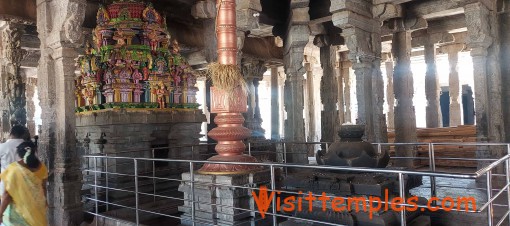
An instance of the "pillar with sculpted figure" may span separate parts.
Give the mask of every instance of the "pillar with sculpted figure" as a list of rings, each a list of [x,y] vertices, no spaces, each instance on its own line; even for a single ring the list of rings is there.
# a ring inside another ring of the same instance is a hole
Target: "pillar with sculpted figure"
[[[395,143],[412,143],[417,141],[416,128],[416,118],[415,109],[413,103],[414,88],[413,83],[413,77],[411,69],[411,61],[410,57],[411,47],[411,32],[404,27],[404,22],[401,18],[397,23],[398,28],[397,32],[393,34],[392,51],[395,61],[393,78],[394,92],[396,104],[395,109]],[[396,154],[397,156],[408,157],[416,157],[416,150],[410,146],[400,146],[395,148]],[[414,166],[412,159],[405,159],[397,162],[397,164],[404,167],[413,168]]]
[[[7,77],[7,83],[3,95],[8,99],[9,105],[8,110],[10,125],[10,127],[17,125],[21,125],[25,126],[27,122],[26,103],[25,88],[25,84],[22,78],[20,69],[22,60],[27,56],[28,52],[21,48],[21,38],[24,33],[25,26],[23,25],[12,22],[2,22],[2,38],[5,56],[4,60]]]
[[[359,8],[354,5],[346,5],[340,4],[340,1],[331,1],[336,7],[331,7],[330,10],[333,15],[333,24],[342,29],[342,36],[349,51],[348,58],[352,64],[352,68],[356,77],[356,95],[358,110],[358,115],[355,124],[361,125],[365,125],[365,140],[372,142],[387,142],[387,129],[385,116],[383,112],[384,94],[384,83],[382,78],[380,69],[381,53],[381,36],[380,23],[379,19],[374,16],[370,9],[374,6],[369,2],[362,1],[363,9]],[[353,12],[357,12],[363,10],[363,15],[361,16]]]
[[[49,203],[49,225],[68,226],[81,225],[83,213],[81,198],[82,176],[79,158],[76,151],[76,139],[75,96],[72,91],[75,87],[74,81],[75,77],[75,59],[79,56],[78,47],[83,45],[81,25],[84,23],[86,0],[64,0],[58,1],[42,0],[37,3],[37,29],[40,41],[41,57],[39,62],[37,86],[46,88],[38,90],[42,112],[42,123],[39,145],[40,155],[47,164],[50,176],[48,180],[48,200],[55,200]]]

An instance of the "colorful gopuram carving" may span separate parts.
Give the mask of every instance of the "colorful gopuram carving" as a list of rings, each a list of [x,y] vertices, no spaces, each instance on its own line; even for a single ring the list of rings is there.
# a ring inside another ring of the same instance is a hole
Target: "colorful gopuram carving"
[[[151,3],[146,4],[132,0],[120,0],[106,7],[101,6],[97,13],[97,26],[93,31],[93,46],[87,42],[85,55],[79,57],[77,63],[80,69],[80,74],[76,81],[76,102],[78,111],[98,110],[108,108],[198,108],[196,101],[196,76],[188,63],[179,53],[179,46],[176,40],[172,40],[167,29],[166,21],[154,8]]]

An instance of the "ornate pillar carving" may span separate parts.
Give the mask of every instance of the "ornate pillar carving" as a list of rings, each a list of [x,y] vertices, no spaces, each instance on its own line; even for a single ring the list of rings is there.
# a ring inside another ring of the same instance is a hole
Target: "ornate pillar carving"
[[[439,102],[439,79],[437,75],[436,62],[436,47],[435,43],[430,34],[427,34],[427,41],[424,46],[425,57],[425,61],[427,68],[425,78],[425,92],[427,101],[426,114],[426,122],[427,128],[437,128],[441,126],[441,118]]]
[[[323,108],[321,116],[321,142],[335,142],[337,135],[337,131],[334,130],[337,128],[338,122],[338,113],[337,109],[338,93],[338,84],[336,80],[335,70],[336,54],[336,47],[327,45],[320,46],[320,58],[321,66],[323,70],[323,75],[321,81],[321,86],[320,91]],[[323,150],[326,150],[326,144],[321,145]]]
[[[469,4],[464,7],[468,31],[468,36],[466,41],[467,47],[471,49],[471,54],[473,61],[474,83],[476,84],[474,88],[475,98],[475,107],[477,138],[477,142],[492,142],[496,143],[503,142],[505,137],[504,123],[502,105],[502,95],[501,76],[499,44],[496,40],[499,40],[497,14],[494,5],[486,5],[480,2]],[[506,150],[501,148],[496,148],[478,147],[477,154],[477,158],[498,158],[506,154]],[[478,166],[480,168],[488,164],[488,162],[480,162]]]
[[[341,90],[339,84],[339,92],[342,91],[343,99],[339,97],[339,103],[340,107],[339,110],[339,114],[343,114],[342,120],[339,122],[343,123],[352,122],[351,111],[351,86],[350,69],[352,64],[348,58],[348,52],[340,52],[338,58],[340,64],[339,68],[342,81],[340,83],[344,86]]]
[[[20,73],[21,62],[27,55],[27,51],[21,48],[21,38],[24,33],[24,25],[17,24],[12,22],[4,22],[6,23],[2,31],[4,52],[5,56],[5,67],[7,74],[6,88],[3,93],[4,98],[7,98],[9,103],[8,113],[9,113],[10,126],[17,125],[21,125],[25,126],[27,121],[26,106],[25,85],[22,77]]]
[[[365,139],[371,142],[387,142],[387,133],[385,115],[383,114],[384,92],[383,81],[380,70],[381,47],[380,32],[380,21],[372,16],[372,11],[367,9],[372,9],[373,4],[363,1],[359,3],[364,7],[359,8],[352,5],[341,4],[334,0],[335,6],[330,9],[333,14],[333,21],[334,25],[342,29],[342,35],[349,50],[348,58],[352,63],[352,67],[356,76],[356,89],[358,108],[358,116],[355,124],[360,124],[365,125]]]
[[[413,103],[413,98],[414,90],[410,56],[411,56],[411,31],[407,30],[402,19],[397,19],[396,24],[397,32],[393,33],[392,50],[393,55],[395,58],[395,63],[393,79],[395,99],[396,103],[395,110],[395,143],[411,143],[417,141],[416,128],[416,118],[415,109]],[[399,146],[395,148],[396,156],[407,157],[416,157],[416,151],[413,147]],[[413,159],[405,159],[397,162],[397,165],[410,168],[414,168]]]
[[[276,66],[272,66],[271,69],[271,140],[275,141],[280,139],[279,133],[280,129],[279,111],[280,107],[279,94],[279,78],[278,69]]]
[[[306,94],[307,100],[307,115],[308,121],[307,126],[308,134],[307,141],[310,142],[314,142],[316,137],[315,124],[316,123],[315,116],[315,110],[314,91],[315,93],[314,86],[314,80],[313,67],[311,62],[307,62],[305,63],[306,75],[306,89],[305,89],[307,96]],[[307,58],[309,57],[304,56]]]
[[[36,134],[36,126],[34,118],[35,116],[36,107],[33,99],[35,95],[35,93],[37,89],[37,78],[35,77],[27,77],[26,80],[26,94],[27,100],[26,104],[27,112],[27,127],[32,137]]]
[[[463,45],[450,45],[445,47],[444,47],[447,51],[450,71],[449,76],[449,84],[450,106],[450,113],[449,117],[450,119],[449,126],[454,127],[462,124],[462,118],[461,99],[460,101],[461,94],[459,77],[458,70],[458,58],[459,52],[463,49]]]
[[[49,225],[68,226],[81,225],[83,212],[80,193],[82,186],[82,173],[80,167],[80,159],[77,154],[76,147],[75,127],[76,123],[75,110],[74,82],[75,78],[75,60],[81,51],[76,49],[83,44],[81,27],[85,17],[86,0],[62,0],[58,1],[40,0],[37,5],[37,29],[41,43],[41,57],[39,62],[37,86],[42,88],[38,90],[42,112],[42,125],[39,143],[40,156],[47,165],[49,170],[48,200],[54,200],[49,205]]]
[[[284,95],[284,104],[287,117],[285,121],[285,129],[284,136],[286,141],[297,142],[301,142],[305,141],[305,129],[303,113],[304,105],[304,97],[303,92],[304,88],[304,74],[307,72],[303,66],[304,56],[304,49],[309,40],[310,30],[307,23],[310,21],[308,10],[309,0],[291,0],[291,7],[289,27],[284,42],[284,64],[286,77]],[[287,163],[308,164],[306,145],[287,145],[288,150],[295,153],[291,155],[287,155]]]
[[[246,127],[252,131],[250,139],[261,140],[265,140],[265,131],[262,127],[262,123],[263,121],[260,114],[258,90],[259,81],[263,79],[263,76],[267,69],[263,61],[252,61],[243,63],[242,68],[243,75],[245,76],[249,90],[248,99],[248,111],[246,114],[246,119],[245,123]]]
[[[386,93],[386,97],[388,109],[387,118],[387,125],[389,130],[394,130],[395,128],[394,120],[395,118],[394,114],[395,102],[394,88],[393,81],[394,76],[393,71],[394,65],[392,57],[390,53],[389,52],[386,60],[385,63],[386,76],[387,80]]]

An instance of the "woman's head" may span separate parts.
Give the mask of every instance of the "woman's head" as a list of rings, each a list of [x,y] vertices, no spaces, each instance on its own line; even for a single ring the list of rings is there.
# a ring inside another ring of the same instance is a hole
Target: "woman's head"
[[[40,162],[39,161],[35,154],[36,150],[36,146],[33,142],[29,141],[28,141],[21,143],[17,148],[17,152],[19,157],[23,160],[26,165],[31,168],[35,168],[39,167]]]

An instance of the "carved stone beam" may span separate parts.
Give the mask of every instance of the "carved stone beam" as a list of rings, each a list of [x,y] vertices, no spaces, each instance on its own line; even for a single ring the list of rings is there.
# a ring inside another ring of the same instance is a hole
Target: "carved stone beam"
[[[383,21],[394,18],[399,18],[403,17],[403,12],[402,5],[397,5],[389,3],[386,3],[382,4],[374,5],[372,9],[372,13],[374,18],[378,18],[381,21]]]
[[[420,47],[430,43],[439,44],[443,44],[452,43],[456,41],[453,34],[447,33],[439,33],[427,34],[425,30],[423,30],[423,32],[419,31],[421,35],[416,37],[413,33],[412,43],[412,47]]]
[[[216,17],[216,2],[213,0],[206,0],[204,1],[199,1],[194,5],[192,7],[191,11],[191,15],[196,19],[211,19]]]
[[[248,31],[260,28],[259,20],[262,9],[261,5],[260,0],[238,0],[236,8],[237,14],[237,29],[244,31]]]

